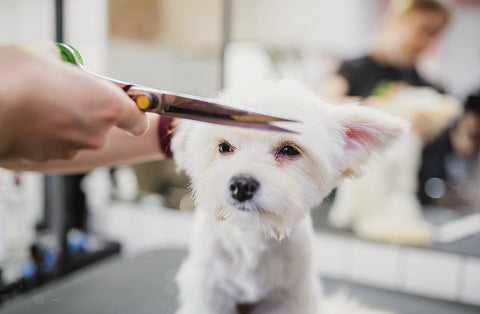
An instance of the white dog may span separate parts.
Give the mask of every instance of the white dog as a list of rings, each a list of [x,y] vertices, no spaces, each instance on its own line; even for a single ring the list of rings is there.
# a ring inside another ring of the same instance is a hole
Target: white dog
[[[313,231],[309,215],[310,209],[319,203],[345,176],[358,176],[371,156],[383,150],[405,130],[406,126],[402,120],[370,108],[351,106],[332,106],[325,103],[299,85],[288,81],[280,81],[248,90],[244,88],[224,94],[220,100],[254,108],[263,112],[294,119],[301,122],[281,125],[299,132],[296,134],[251,130],[185,121],[178,123],[172,143],[172,149],[179,168],[185,170],[190,177],[197,207],[194,216],[194,227],[189,256],[183,264],[177,277],[180,293],[180,314],[213,314],[246,313],[304,314],[322,313],[321,290],[311,248]],[[359,313],[347,309],[344,313]]]

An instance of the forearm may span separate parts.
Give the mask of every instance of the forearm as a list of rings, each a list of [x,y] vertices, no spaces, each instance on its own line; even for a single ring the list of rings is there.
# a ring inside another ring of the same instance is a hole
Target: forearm
[[[0,167],[6,168],[17,171],[38,171],[48,173],[55,173],[64,174],[85,172],[103,166],[113,166],[123,164],[130,164],[156,160],[160,160],[165,158],[164,153],[162,152],[158,143],[158,115],[149,114],[148,118],[150,126],[147,132],[140,136],[132,136],[118,128],[112,128],[105,144],[101,149],[95,150],[83,150],[72,160],[55,160],[39,163],[30,162],[18,159],[12,160],[0,161]]]
[[[18,88],[23,85],[19,80],[17,75],[11,75],[17,71],[13,65],[9,61],[9,54],[5,55],[5,48],[0,47],[0,67],[2,70],[0,74],[0,160],[11,155],[11,148],[13,140],[13,136],[15,131],[14,126],[23,122],[17,119],[21,116],[17,113],[24,110],[23,105],[21,102],[21,89]]]

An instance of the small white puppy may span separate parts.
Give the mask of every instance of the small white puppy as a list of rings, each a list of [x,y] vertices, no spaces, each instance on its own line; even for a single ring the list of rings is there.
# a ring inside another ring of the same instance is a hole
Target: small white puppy
[[[190,175],[196,206],[190,253],[177,275],[180,294],[179,314],[219,314],[250,313],[261,314],[322,313],[321,290],[311,248],[313,231],[309,215],[310,209],[322,201],[344,176],[360,176],[363,167],[374,153],[381,152],[405,130],[406,126],[402,120],[373,109],[354,106],[330,106],[298,84],[288,81],[281,81],[250,89],[243,88],[225,93],[220,99],[226,102],[240,104],[265,113],[293,119],[301,122],[281,125],[299,132],[294,134],[243,129],[188,121],[179,121],[171,145],[178,167]]]

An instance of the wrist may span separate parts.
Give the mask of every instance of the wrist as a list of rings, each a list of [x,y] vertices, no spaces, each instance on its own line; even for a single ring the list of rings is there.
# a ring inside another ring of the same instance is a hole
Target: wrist
[[[23,86],[25,85],[20,76],[24,71],[24,66],[12,47],[0,48],[0,67],[2,70],[0,73],[0,158],[4,158],[10,156],[14,140],[16,121],[17,111],[21,111],[22,91]]]
[[[0,92],[0,159],[2,159],[9,156],[13,140],[12,136],[13,132],[11,123],[10,122],[10,113],[9,104],[3,100],[3,93]]]

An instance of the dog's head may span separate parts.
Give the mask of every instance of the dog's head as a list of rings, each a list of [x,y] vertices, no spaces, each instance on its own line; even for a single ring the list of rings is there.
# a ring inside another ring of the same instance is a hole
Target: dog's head
[[[192,180],[192,186],[198,210],[202,210],[218,220],[235,224],[242,228],[280,239],[287,235],[298,222],[333,189],[342,177],[360,175],[362,169],[372,155],[383,150],[403,132],[406,124],[401,120],[369,108],[354,106],[333,106],[325,103],[301,86],[289,81],[280,81],[248,90],[230,91],[220,97],[222,101],[247,106],[259,111],[293,119],[301,122],[281,125],[299,132],[297,134],[252,130],[187,121],[179,121],[172,142],[172,149],[179,169],[185,170]]]

